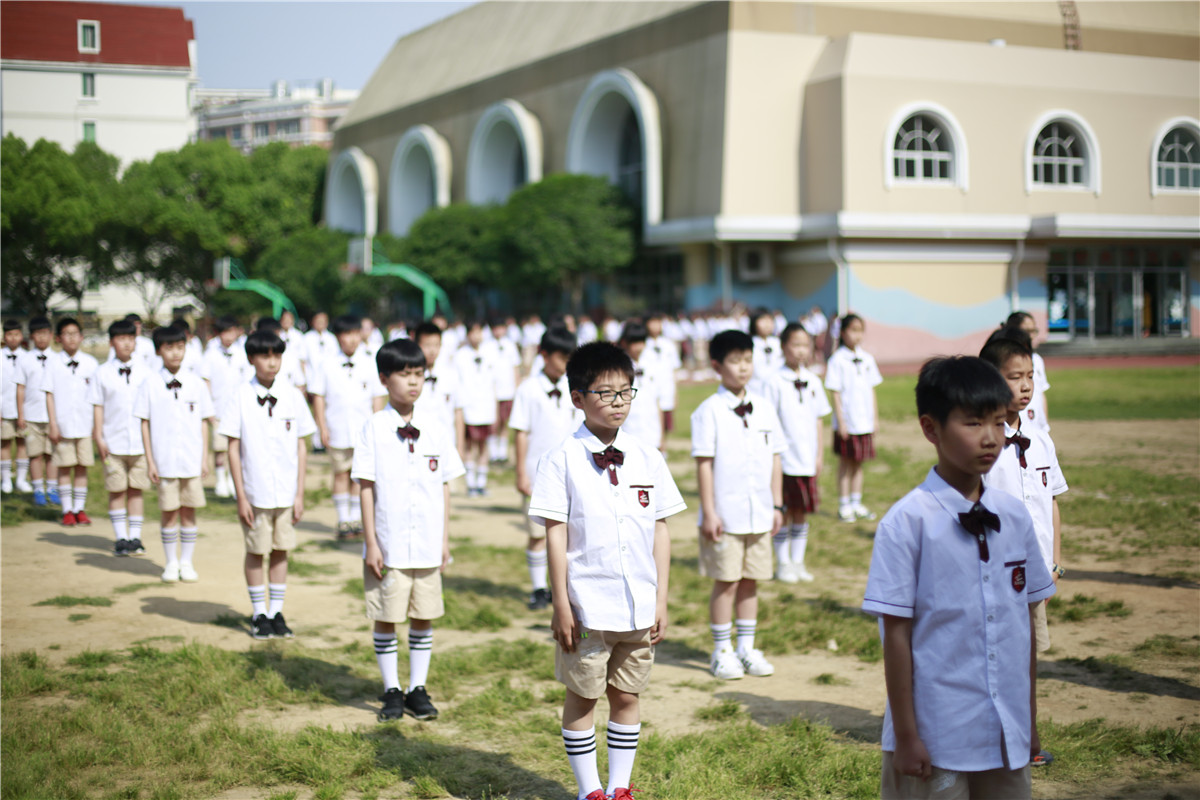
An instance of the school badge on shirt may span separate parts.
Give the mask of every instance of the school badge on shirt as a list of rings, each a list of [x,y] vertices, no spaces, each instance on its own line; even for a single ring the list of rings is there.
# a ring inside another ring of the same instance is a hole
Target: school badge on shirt
[[[285,421],[284,419],[285,425],[285,430],[290,432],[290,431],[292,424],[292,420],[290,419],[286,419]]]
[[[650,499],[649,489],[653,487],[645,486],[633,486],[629,487],[637,490],[637,499],[640,505],[644,508],[648,507]]]
[[[1013,589],[1018,592],[1023,591],[1026,583],[1025,562],[1017,562],[1013,569],[1011,581]]]
[[[430,457],[428,463],[430,471],[436,471],[438,468],[438,457]]]

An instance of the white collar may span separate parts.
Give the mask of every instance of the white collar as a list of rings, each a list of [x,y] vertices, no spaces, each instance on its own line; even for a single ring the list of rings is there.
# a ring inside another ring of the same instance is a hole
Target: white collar
[[[626,453],[627,451],[623,441],[629,437],[624,434],[623,429],[618,429],[617,433],[611,445],[607,445],[603,443],[587,428],[585,423],[581,423],[580,428],[574,433],[574,438],[578,439],[589,452],[594,453],[599,453],[605,451],[609,446]]]

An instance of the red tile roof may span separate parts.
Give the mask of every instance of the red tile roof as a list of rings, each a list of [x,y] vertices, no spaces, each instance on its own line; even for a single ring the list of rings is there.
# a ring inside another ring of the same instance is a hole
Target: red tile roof
[[[190,67],[188,44],[194,38],[192,21],[184,17],[182,8],[144,6],[81,2],[52,2],[21,0],[4,0],[0,5],[0,56],[4,59],[102,64],[121,64],[163,67]],[[78,46],[77,20],[94,20],[100,23],[100,53],[80,53]]]

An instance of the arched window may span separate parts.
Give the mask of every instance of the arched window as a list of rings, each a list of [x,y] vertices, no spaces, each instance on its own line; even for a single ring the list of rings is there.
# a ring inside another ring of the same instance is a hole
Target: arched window
[[[1158,189],[1193,191],[1200,190],[1200,132],[1195,124],[1183,123],[1170,128],[1158,141],[1155,160],[1155,184]]]
[[[640,209],[643,200],[644,162],[641,135],[635,112],[630,107],[626,113],[620,136],[620,142],[617,169],[617,185],[632,203]]]
[[[334,156],[331,160],[326,185],[325,210],[326,223],[329,228],[372,237],[377,233],[377,172],[374,162],[357,147],[350,147]]]
[[[1026,149],[1026,190],[1043,189],[1085,189],[1100,193],[1100,153],[1096,138],[1090,127],[1082,118],[1068,111],[1052,111],[1042,116],[1031,130]]]
[[[508,99],[492,105],[485,110],[473,132],[468,151],[467,172],[467,200],[474,204],[503,203],[511,193],[522,186],[540,181],[542,176],[542,138],[540,126],[536,118],[518,102]]]
[[[894,177],[900,180],[909,180],[939,182],[953,182],[954,157],[952,140],[933,117],[923,114],[917,114],[908,118],[896,134],[894,145]]]
[[[388,193],[388,228],[391,233],[400,236],[406,235],[412,224],[431,208],[448,206],[450,198],[451,163],[449,145],[430,125],[414,125],[401,137],[394,151],[389,174]]]

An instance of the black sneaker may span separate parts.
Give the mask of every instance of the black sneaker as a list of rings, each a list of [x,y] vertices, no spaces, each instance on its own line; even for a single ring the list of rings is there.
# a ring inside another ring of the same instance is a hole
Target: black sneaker
[[[433,720],[438,718],[438,712],[432,703],[424,686],[411,687],[404,700],[404,705],[411,716],[418,720]]]
[[[274,631],[271,620],[264,614],[260,614],[253,617],[251,625],[251,634],[253,638],[260,640],[270,639],[274,635]]]
[[[281,612],[278,612],[271,620],[270,625],[273,631],[273,635],[277,638],[294,638],[294,633],[287,625]]]
[[[399,719],[404,715],[405,705],[405,696],[403,691],[398,688],[387,689],[379,698],[384,703],[377,715],[379,721],[385,721]]]
[[[118,557],[125,557],[129,555],[128,550],[128,540],[123,539],[119,539],[115,541],[113,549],[114,555]]]
[[[535,611],[547,608],[551,602],[551,596],[549,590],[544,588],[540,588],[533,591],[527,604],[529,609]]]
[[[355,538],[355,534],[352,523],[347,522],[338,523],[337,532],[337,539],[340,541],[350,540]]]
[[[132,539],[126,540],[126,554],[137,556],[144,555],[146,551],[139,537]]]

